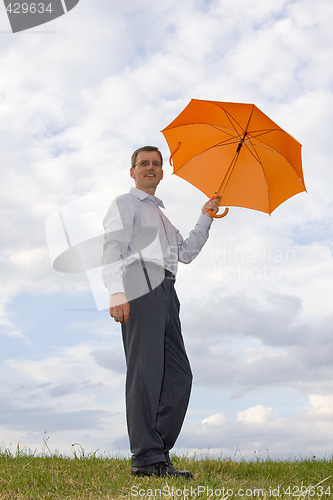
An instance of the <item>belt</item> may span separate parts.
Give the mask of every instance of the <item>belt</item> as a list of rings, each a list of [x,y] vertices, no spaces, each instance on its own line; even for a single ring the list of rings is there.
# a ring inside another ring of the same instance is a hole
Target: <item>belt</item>
[[[159,272],[163,272],[164,269],[165,278],[170,279],[174,284],[176,281],[176,276],[170,271],[157,265],[150,262],[146,262],[142,259],[141,258],[140,262],[142,266],[145,276],[149,290],[150,291],[152,291],[152,288],[147,269],[151,268],[155,269]],[[133,264],[134,264],[138,261],[134,261]]]
[[[164,269],[165,273],[165,277],[173,281],[174,284],[176,281],[176,276],[169,271],[170,270]]]

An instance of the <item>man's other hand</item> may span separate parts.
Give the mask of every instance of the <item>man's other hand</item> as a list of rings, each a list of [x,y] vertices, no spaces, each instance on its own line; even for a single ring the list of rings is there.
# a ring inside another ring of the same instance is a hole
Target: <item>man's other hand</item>
[[[123,323],[127,323],[129,316],[130,310],[130,306],[125,294],[123,293],[116,293],[110,296],[110,316],[117,322]]]

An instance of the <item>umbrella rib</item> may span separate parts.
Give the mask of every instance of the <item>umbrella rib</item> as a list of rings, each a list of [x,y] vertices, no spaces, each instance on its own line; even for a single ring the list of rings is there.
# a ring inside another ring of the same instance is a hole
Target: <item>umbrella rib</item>
[[[203,123],[195,122],[197,123],[192,123],[189,125],[208,125],[213,128],[225,134],[230,136],[230,138],[215,145],[216,146],[227,143],[229,139],[234,139],[234,141],[233,141],[228,144],[233,144],[234,142],[235,141],[239,141],[241,137],[241,134],[243,134],[243,130],[241,130],[241,133],[237,131],[237,129],[231,124],[236,134],[235,136],[231,131],[231,129],[229,129],[220,125],[209,123],[201,122]]]
[[[230,136],[230,138],[237,140],[239,140],[240,136],[236,129],[234,129],[237,135],[237,137],[231,133],[227,127],[225,127],[213,124],[209,124],[211,127],[216,129],[225,134]],[[223,142],[227,142],[226,141],[222,141],[221,145]]]
[[[265,149],[269,151],[274,152],[280,156],[281,157],[283,157],[290,166],[296,173],[298,175],[295,169],[292,164],[284,154],[283,154],[278,150],[271,148],[265,144],[257,144],[254,146],[251,141],[247,141],[250,142],[254,150],[256,151],[256,147],[257,148]],[[245,144],[248,150],[257,161],[262,165],[260,158],[255,155],[248,146],[249,145]],[[304,180],[300,177],[298,176],[302,184],[304,185]]]
[[[272,147],[271,147],[264,142],[259,139],[258,138],[261,136],[278,129],[268,129],[270,130],[262,131],[260,134],[256,135],[250,135],[247,142],[250,142],[255,152],[256,148],[266,149],[268,151],[274,152],[283,157],[291,165],[292,169],[293,167],[285,156],[278,150]],[[252,142],[252,138],[253,139],[258,139],[258,140],[260,142],[254,145]],[[255,156],[252,151],[248,148],[249,152],[255,157]],[[246,142],[243,144],[247,145]]]
[[[216,103],[212,101],[211,103],[217,105],[223,111],[226,116],[232,127],[236,133],[238,138],[239,138],[240,140],[241,136],[234,125],[234,121],[237,124],[242,132],[243,134],[244,130],[243,128],[234,117],[222,106],[220,106]],[[252,105],[252,107],[248,122],[245,131],[245,133],[248,127],[253,113],[254,107],[254,105]]]
[[[269,129],[262,131],[257,131],[261,133],[259,133],[251,138],[258,139],[259,143],[254,146],[251,142],[253,149],[258,148],[265,149],[269,151],[274,152],[284,158],[288,163],[293,170],[297,173],[295,169],[292,164],[285,155],[284,155],[278,150],[271,147],[264,142],[260,140],[260,136],[267,134],[274,131],[278,131],[281,129]],[[302,184],[304,185],[304,180],[303,178],[298,176]],[[249,148],[248,148],[251,153],[253,154]]]
[[[232,116],[232,115],[222,108],[226,116],[235,132],[236,132],[238,139],[241,139],[241,136],[235,127],[233,121],[239,126],[243,134],[246,134],[253,112],[254,106],[253,106],[249,117],[248,122],[246,126],[245,131],[241,126]]]
[[[239,151],[236,151],[232,160],[224,177],[223,178],[219,188],[217,192],[217,194],[221,196],[222,198],[222,195],[227,186],[233,170],[237,161],[239,155]]]
[[[223,130],[224,133],[229,135],[231,136],[227,139],[217,144],[210,146],[203,150],[198,154],[194,157],[190,159],[177,169],[177,170],[181,170],[183,168],[189,163],[200,156],[204,154],[208,151],[216,147],[227,145],[238,144],[239,142],[240,136],[236,129],[234,129],[237,135],[237,137],[233,136],[231,132],[227,132]],[[223,127],[213,124],[209,124],[211,127],[216,129],[220,131]],[[191,125],[208,125],[205,123],[191,123]],[[176,148],[176,150],[173,154],[178,150]]]
[[[255,139],[256,139],[260,137],[268,134],[275,131],[277,131],[280,129],[263,129],[265,130],[260,130],[249,133],[249,137]],[[275,149],[267,147],[270,149],[274,151],[274,150]]]

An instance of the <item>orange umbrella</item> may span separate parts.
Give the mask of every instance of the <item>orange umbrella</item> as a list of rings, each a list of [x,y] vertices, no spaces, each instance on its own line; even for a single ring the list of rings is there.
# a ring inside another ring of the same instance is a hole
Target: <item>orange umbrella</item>
[[[163,131],[171,152],[170,162],[173,166],[173,173],[188,181],[210,197],[215,194],[221,198],[218,205],[246,207],[271,214],[279,205],[292,196],[306,190],[302,171],[301,144],[276,124],[253,104],[233,103],[192,99],[183,111]],[[226,216],[227,210],[217,217]]]

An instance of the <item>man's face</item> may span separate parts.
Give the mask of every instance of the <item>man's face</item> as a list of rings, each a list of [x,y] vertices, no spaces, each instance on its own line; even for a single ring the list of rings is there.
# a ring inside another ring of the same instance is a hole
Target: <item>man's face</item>
[[[160,156],[157,151],[140,151],[137,156],[136,162],[136,166],[130,169],[130,175],[135,181],[136,188],[140,189],[150,194],[154,194],[159,183],[163,177],[163,173]]]

